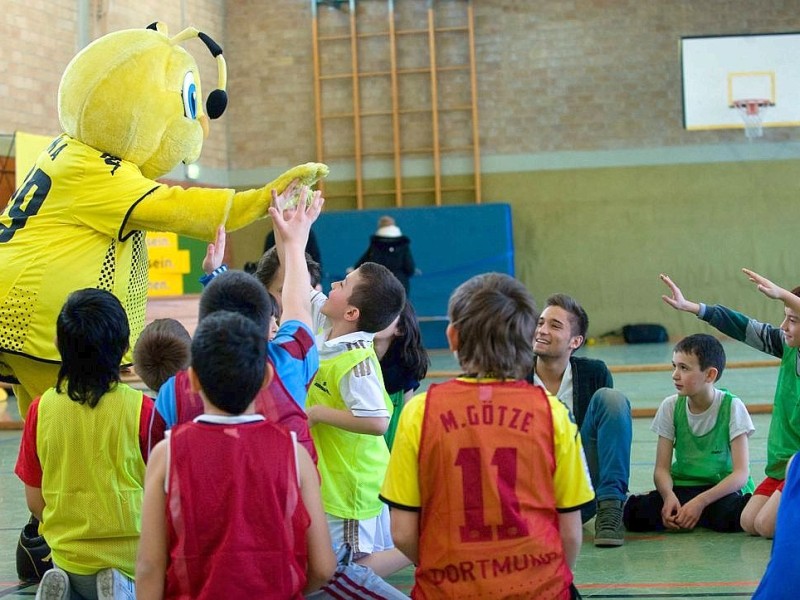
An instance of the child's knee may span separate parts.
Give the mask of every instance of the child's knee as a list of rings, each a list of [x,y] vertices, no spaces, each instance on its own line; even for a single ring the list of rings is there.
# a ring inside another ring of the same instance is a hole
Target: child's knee
[[[755,518],[753,523],[755,534],[765,538],[770,539],[774,537],[776,522],[775,514],[769,511],[765,511],[761,510]]]
[[[754,519],[748,516],[743,513],[740,518],[740,524],[743,530],[747,533],[755,536],[759,535],[755,527]]]

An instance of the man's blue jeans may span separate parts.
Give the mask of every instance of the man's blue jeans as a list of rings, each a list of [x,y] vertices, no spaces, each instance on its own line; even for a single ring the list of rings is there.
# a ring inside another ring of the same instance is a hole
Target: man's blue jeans
[[[617,390],[602,387],[593,394],[580,429],[581,439],[597,501],[609,499],[616,499],[624,502],[627,496],[630,473],[630,461],[632,437],[632,427],[630,401]],[[582,521],[586,522],[596,514],[596,502],[582,509]]]

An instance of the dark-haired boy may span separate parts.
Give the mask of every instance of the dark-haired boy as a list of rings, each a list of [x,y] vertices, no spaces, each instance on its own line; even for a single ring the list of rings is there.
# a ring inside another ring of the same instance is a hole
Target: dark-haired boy
[[[273,373],[266,359],[263,328],[241,314],[220,310],[199,323],[192,344],[192,365],[188,372],[193,390],[202,395],[204,414],[173,429],[169,437],[154,448],[147,472],[137,573],[138,599],[225,597],[296,598],[319,587],[332,576],[336,565],[319,496],[318,477],[310,456],[286,430],[254,413],[254,398]]]
[[[383,436],[388,426],[390,401],[384,388],[380,364],[373,347],[374,335],[389,325],[399,314],[405,304],[405,292],[399,280],[386,268],[375,263],[366,263],[341,280],[333,283],[328,297],[317,291],[312,300],[313,309],[317,311],[317,347],[320,353],[320,368],[309,391],[306,408],[319,459],[318,464],[322,480],[322,496],[336,553],[345,545],[349,546],[356,561],[372,568],[379,576],[385,576],[408,564],[408,560],[395,548],[391,539],[388,509],[378,497],[390,454]]]
[[[630,474],[630,461],[632,438],[632,426],[630,402],[623,394],[613,389],[613,378],[602,360],[574,356],[574,352],[585,343],[588,327],[588,316],[576,299],[564,294],[555,294],[546,299],[544,310],[539,318],[534,336],[535,363],[527,381],[541,385],[565,404],[573,414],[580,432],[589,470],[597,499],[583,508],[582,519],[585,524],[596,513],[594,545],[604,547],[614,547],[624,544],[624,528],[622,524],[622,507],[627,497]]]
[[[753,423],[742,401],[728,392],[714,387],[725,367],[725,353],[719,341],[707,334],[694,334],[683,339],[674,347],[672,380],[678,393],[665,399],[659,407],[651,428],[658,436],[654,481],[657,489],[647,494],[630,496],[625,506],[623,520],[629,531],[688,530],[701,526],[720,532],[741,532],[740,517],[754,487],[749,474],[748,438],[754,431]]]
[[[135,592],[132,581],[139,538],[145,467],[149,454],[147,426],[155,409],[151,399],[121,382],[119,365],[128,349],[130,331],[126,314],[120,301],[108,291],[92,288],[71,292],[59,314],[56,323],[56,343],[61,361],[56,385],[30,404],[15,471],[24,483],[27,506],[41,524],[41,534],[52,550],[53,568],[45,573],[36,594],[36,599],[67,600],[71,597],[108,599],[113,598],[133,598]]]

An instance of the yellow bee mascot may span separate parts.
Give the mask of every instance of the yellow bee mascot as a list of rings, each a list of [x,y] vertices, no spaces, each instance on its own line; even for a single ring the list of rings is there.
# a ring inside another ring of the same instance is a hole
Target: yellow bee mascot
[[[125,308],[130,322],[132,347],[144,325],[148,280],[146,231],[166,231],[210,241],[221,224],[230,232],[266,216],[273,188],[280,194],[294,178],[309,186],[329,172],[324,164],[310,163],[295,167],[261,188],[245,191],[173,187],[153,181],[181,163],[198,160],[209,121],[220,116],[226,107],[226,68],[221,48],[208,36],[191,27],[171,38],[161,23],[142,29],[118,31],[99,38],[76,55],[65,69],[58,91],[59,120],[64,131],[38,158],[36,163],[0,217],[0,378],[13,383],[23,417],[31,401],[56,383],[60,358],[54,343],[56,318],[70,291],[90,287],[114,292]],[[204,42],[218,62],[218,88],[209,95],[206,112],[201,106],[200,77],[195,59],[178,44],[195,36]]]

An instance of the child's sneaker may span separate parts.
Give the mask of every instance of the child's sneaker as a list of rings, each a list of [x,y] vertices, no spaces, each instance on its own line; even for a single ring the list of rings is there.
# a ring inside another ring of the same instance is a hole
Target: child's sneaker
[[[42,578],[35,596],[35,600],[69,600],[70,596],[70,588],[68,574],[64,571],[57,568],[53,568],[45,573]]]
[[[97,596],[99,600],[135,600],[135,586],[133,581],[116,569],[110,568],[99,571],[96,576]]]
[[[624,537],[625,529],[622,521],[623,511],[623,501],[612,499],[598,501],[597,506],[597,514],[595,524],[595,532],[594,545],[600,547],[616,547],[624,544]]]

